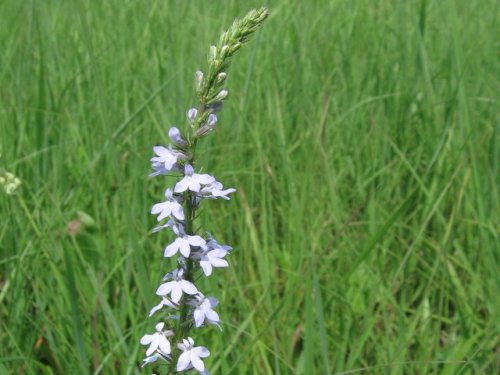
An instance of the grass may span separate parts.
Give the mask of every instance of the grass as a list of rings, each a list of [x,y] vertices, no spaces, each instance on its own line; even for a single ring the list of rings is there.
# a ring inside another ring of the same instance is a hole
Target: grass
[[[222,333],[207,330],[196,339],[210,348],[212,355],[207,363],[213,374],[492,374],[500,372],[500,312],[498,154],[499,96],[498,1],[395,1],[347,0],[304,2],[269,0],[272,16],[248,47],[237,56],[229,76],[230,96],[216,132],[201,143],[199,164],[239,191],[230,203],[213,202],[200,221],[223,242],[234,246],[230,269],[207,281],[201,290],[211,290],[221,301]],[[0,374],[138,374],[143,353],[138,339],[155,324],[146,314],[156,301],[154,291],[162,275],[172,267],[161,255],[170,238],[150,235],[155,219],[147,213],[170,181],[147,178],[152,144],[166,142],[165,131],[173,124],[184,126],[184,112],[194,101],[193,73],[203,66],[209,45],[232,20],[260,3],[253,1],[44,1],[4,1],[0,5],[0,143],[2,150],[0,166],[20,177],[22,185],[15,195],[0,194]]]

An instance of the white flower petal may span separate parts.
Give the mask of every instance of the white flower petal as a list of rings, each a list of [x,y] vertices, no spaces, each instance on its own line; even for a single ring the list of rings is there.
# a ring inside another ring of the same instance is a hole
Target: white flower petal
[[[195,285],[192,283],[186,280],[181,280],[180,283],[181,286],[183,291],[188,294],[193,295],[197,293],[198,293],[198,291]],[[174,302],[176,302],[175,300]]]
[[[153,149],[156,155],[161,156],[159,157],[164,157],[170,155],[170,151],[166,148],[162,146],[154,146]]]
[[[214,310],[207,310],[205,313],[207,319],[213,322],[218,322],[220,321],[219,316]]]
[[[206,347],[200,346],[198,347],[193,348],[193,350],[199,357],[204,358],[208,357],[210,354],[210,353]]]
[[[189,351],[184,351],[179,357],[176,368],[177,371],[182,371],[186,369],[189,365],[190,364]]]
[[[146,334],[141,338],[140,343],[143,345],[149,345],[152,341],[154,337],[154,335]]]
[[[179,246],[180,244],[177,238],[174,242],[166,247],[164,253],[164,257],[170,257],[176,254],[179,249]]]
[[[206,174],[197,174],[196,177],[197,177],[197,181],[202,184],[207,185],[215,181],[215,179],[213,176]]]
[[[165,359],[159,354],[155,354],[152,356],[146,357],[143,361],[143,365],[142,363],[141,367],[147,366],[145,365],[156,362],[159,359]]]
[[[171,350],[170,344],[166,337],[162,336],[159,340],[159,348],[162,352],[166,354],[170,354]]]
[[[188,237],[189,244],[193,246],[201,246],[206,244],[206,241],[200,236],[196,235],[192,236],[188,235],[187,237]]]
[[[215,248],[215,249],[210,251],[210,255],[214,256],[218,258],[221,258],[227,255],[228,253],[229,252],[221,248]]]
[[[157,214],[164,210],[164,203],[166,202],[161,202],[163,203],[158,203],[154,205],[153,206],[151,210],[151,214]]]
[[[194,192],[199,192],[201,187],[199,182],[196,180],[192,179],[189,184],[189,190],[190,190]]]
[[[210,276],[212,272],[212,266],[210,262],[208,261],[200,261],[200,266],[202,267],[203,271],[206,276]]]
[[[187,258],[188,257],[189,257],[191,249],[189,244],[188,240],[187,240],[183,238],[179,238],[177,239],[179,242],[179,248],[182,255]]]
[[[204,371],[205,367],[203,362],[193,350],[190,351],[190,356],[191,362],[194,368],[199,371]]]
[[[182,206],[179,204],[177,204],[173,207],[172,212],[173,216],[177,219],[181,221],[183,221],[185,218]]]
[[[179,302],[182,296],[182,286],[181,282],[179,282],[175,281],[172,289],[171,296],[172,301],[175,303]]]
[[[159,334],[154,334],[154,337],[152,341],[150,346],[146,352],[146,355],[149,356],[155,352],[157,350],[159,342],[158,335]]]
[[[157,305],[153,307],[150,311],[149,316],[150,317],[162,308],[164,304],[163,301],[161,302]]]
[[[226,260],[217,258],[211,258],[210,260],[212,265],[216,267],[228,267],[228,262]]]
[[[172,291],[172,289],[174,282],[172,281],[160,285],[158,288],[156,292],[157,295],[164,296],[168,294]]]
[[[163,322],[158,323],[155,327],[155,329],[157,332],[161,332],[163,330],[165,323]]]
[[[174,188],[174,191],[177,193],[181,193],[185,191],[189,188],[189,182],[190,178],[188,177],[184,177],[181,181],[177,182]]]
[[[205,318],[205,315],[203,311],[199,309],[196,309],[193,315],[196,327],[201,327]]]

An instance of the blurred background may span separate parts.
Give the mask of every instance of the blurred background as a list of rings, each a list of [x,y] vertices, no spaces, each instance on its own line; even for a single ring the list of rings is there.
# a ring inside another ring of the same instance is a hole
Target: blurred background
[[[268,0],[271,15],[260,32],[235,57],[228,79],[229,96],[215,132],[200,143],[198,165],[238,191],[230,202],[207,203],[198,222],[222,242],[234,246],[229,270],[218,270],[200,289],[219,298],[223,332],[208,328],[195,333],[195,341],[208,347],[213,355],[205,363],[213,374],[500,374],[499,229],[499,2],[492,0],[320,0],[310,1]],[[151,374],[155,368],[138,369],[145,352],[138,339],[154,329],[155,319],[146,319],[150,308],[158,302],[154,293],[162,276],[174,266],[162,256],[170,234],[151,235],[156,219],[148,213],[174,179],[148,177],[153,144],[166,144],[169,126],[185,127],[185,111],[195,104],[194,71],[205,68],[209,46],[234,19],[263,4],[256,1],[151,0],[65,1],[0,1],[0,374]]]

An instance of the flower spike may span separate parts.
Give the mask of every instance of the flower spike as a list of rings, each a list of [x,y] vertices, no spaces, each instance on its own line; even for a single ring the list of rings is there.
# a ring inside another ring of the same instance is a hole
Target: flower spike
[[[220,118],[219,113],[228,97],[227,74],[233,56],[269,15],[266,7],[250,12],[231,26],[210,49],[207,74],[197,71],[195,75],[196,91],[199,102],[196,106],[187,110],[185,132],[173,126],[168,131],[171,145],[152,147],[155,155],[151,158],[152,176],[171,175],[179,178],[164,192],[165,200],[152,206],[151,213],[160,222],[153,232],[171,231],[173,235],[170,243],[164,249],[163,257],[175,259],[177,268],[166,274],[155,292],[161,301],[150,309],[149,317],[160,317],[160,322],[156,324],[154,333],[144,335],[139,342],[147,347],[142,366],[160,361],[166,362],[170,369],[169,373],[197,371],[200,375],[210,375],[205,366],[204,359],[210,356],[210,352],[205,346],[194,346],[193,330],[209,325],[214,325],[219,328],[221,323],[219,315],[214,309],[218,304],[216,297],[205,297],[195,284],[199,277],[208,277],[215,273],[214,269],[225,268],[230,266],[226,258],[233,249],[229,246],[219,244],[208,232],[204,234],[196,229],[195,220],[202,200],[229,199],[235,188],[226,188],[210,174],[200,173],[195,160],[197,140],[208,135],[219,126]]]

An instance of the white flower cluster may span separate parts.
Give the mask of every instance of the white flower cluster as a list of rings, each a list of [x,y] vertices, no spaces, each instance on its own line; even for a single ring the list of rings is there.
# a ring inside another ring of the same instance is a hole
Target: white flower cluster
[[[153,148],[155,155],[151,160],[153,171],[152,176],[182,172],[182,178],[171,188],[165,190],[165,201],[155,204],[151,210],[161,224],[152,231],[157,232],[167,228],[175,234],[175,240],[164,248],[164,257],[170,258],[176,256],[178,267],[165,275],[156,292],[161,299],[160,303],[151,309],[149,317],[161,311],[165,312],[165,322],[159,322],[156,326],[156,333],[144,335],[141,340],[141,345],[149,345],[143,365],[162,360],[172,363],[176,360],[175,367],[177,372],[195,370],[202,374],[208,374],[202,359],[208,357],[210,353],[204,346],[195,346],[192,337],[181,337],[193,327],[199,328],[206,323],[220,327],[219,315],[214,309],[218,303],[217,298],[204,296],[193,283],[198,274],[203,274],[207,277],[211,275],[214,268],[228,267],[228,263],[224,258],[233,250],[230,246],[220,244],[208,233],[203,237],[191,231],[194,213],[203,199],[230,199],[228,195],[236,189],[227,189],[211,175],[195,173],[187,152],[188,142],[174,126],[168,133],[172,143],[169,147],[157,146]],[[206,127],[213,129],[217,121],[216,114],[210,114]],[[187,114],[189,123],[196,119],[196,109],[190,109]]]

